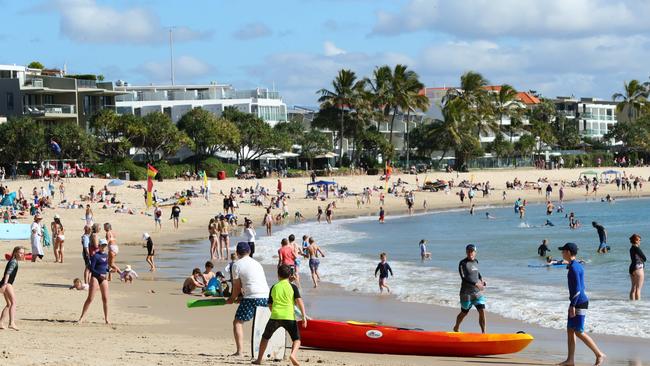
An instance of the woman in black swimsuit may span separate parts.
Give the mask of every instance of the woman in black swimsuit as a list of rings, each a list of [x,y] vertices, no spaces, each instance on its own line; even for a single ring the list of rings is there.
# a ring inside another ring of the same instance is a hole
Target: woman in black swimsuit
[[[640,247],[641,237],[637,234],[633,234],[629,239],[631,244],[630,251],[630,257],[631,261],[629,269],[631,283],[630,300],[640,300],[642,287],[644,282],[644,264],[646,260],[646,257]]]
[[[15,324],[16,312],[16,300],[15,293],[13,289],[13,284],[18,271],[18,260],[24,260],[24,247],[18,246],[13,249],[11,259],[6,265],[3,277],[0,281],[0,293],[2,293],[5,299],[7,305],[3,309],[0,318],[0,329],[4,329],[6,328],[4,324],[7,317],[9,321],[8,326],[10,329],[19,330]]]

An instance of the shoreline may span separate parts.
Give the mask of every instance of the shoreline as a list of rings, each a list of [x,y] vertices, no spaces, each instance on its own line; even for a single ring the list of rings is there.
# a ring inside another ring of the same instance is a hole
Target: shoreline
[[[30,365],[38,362],[83,365],[96,363],[93,355],[87,354],[87,339],[92,338],[112,344],[103,354],[108,365],[128,362],[141,365],[214,363],[248,364],[249,360],[228,358],[234,347],[231,332],[233,314],[236,308],[231,306],[205,308],[188,311],[185,307],[186,295],[180,295],[180,284],[165,277],[165,263],[159,262],[161,273],[148,273],[144,259],[146,252],[140,240],[143,231],[148,231],[154,239],[158,256],[180,254],[177,242],[198,242],[207,238],[207,219],[221,210],[219,190],[226,192],[232,187],[249,186],[252,181],[212,181],[213,193],[209,202],[197,198],[192,206],[182,206],[182,217],[188,218],[177,231],[171,230],[171,221],[163,220],[163,232],[151,231],[153,220],[150,216],[117,214],[93,204],[96,222],[112,222],[122,249],[116,261],[120,267],[130,263],[141,277],[132,284],[111,283],[110,307],[114,327],[101,326],[101,301],[96,298],[89,312],[88,325],[73,326],[87,293],[67,290],[74,277],[81,277],[83,267],[78,243],[83,223],[83,210],[49,209],[44,212],[45,224],[49,224],[54,213],[60,214],[66,229],[66,264],[53,264],[51,249],[47,250],[44,263],[21,263],[16,285],[19,332],[0,331],[1,357],[17,365]],[[428,365],[434,362],[444,365],[458,365],[482,359],[469,359],[390,356],[366,354],[352,354],[307,350],[300,350],[299,360],[332,365]],[[462,173],[461,179],[476,175],[475,181],[491,180],[493,187],[505,186],[502,182],[519,175],[522,181],[535,176],[575,177],[578,170],[554,171],[517,170],[511,171]],[[421,204],[424,197],[430,205],[426,213],[436,213],[447,209],[468,210],[469,204],[461,204],[455,194],[416,192],[416,213],[424,214]],[[289,200],[290,212],[299,211],[310,221],[315,221],[312,214],[321,202],[304,199],[302,188],[309,178],[282,179],[293,198]],[[377,215],[378,199],[375,194],[372,204],[357,209],[353,198],[337,202],[333,220]],[[141,191],[124,187],[108,187],[137,212],[145,211]],[[334,177],[338,183],[357,193],[363,187],[383,183],[375,176]],[[86,193],[91,183],[101,188],[108,180],[81,178],[66,184],[66,194],[73,198]],[[360,294],[344,292],[342,299],[333,294],[321,296],[307,292],[317,304],[326,303],[326,298],[339,299],[345,304],[331,309],[354,308]],[[495,364],[529,363],[547,364],[535,355],[517,354],[485,361]],[[165,181],[154,186],[163,196],[201,183],[196,181]],[[387,217],[407,213],[403,199],[386,196]],[[508,203],[520,195],[532,203],[544,201],[544,197],[531,190],[508,191]],[[245,204],[239,208],[238,217],[250,216],[257,225],[261,220],[262,209]],[[14,192],[19,185],[27,195],[31,187],[47,184],[39,181],[5,182]],[[476,207],[502,203],[499,188],[487,199],[476,197]],[[582,200],[584,189],[568,188],[565,200]],[[31,344],[38,338],[38,354],[12,345]],[[0,242],[6,252],[15,244],[30,246],[26,241]],[[454,309],[420,304],[414,304],[432,309],[431,313],[450,311]],[[618,196],[614,185],[606,185],[599,197],[604,197],[608,192]],[[548,346],[559,353],[564,353],[565,345],[563,336],[557,349],[554,343]],[[410,303],[384,298],[382,302],[395,302],[397,307],[408,308]],[[627,169],[635,174],[650,175],[650,168]],[[262,186],[274,187],[276,179],[258,180]],[[446,173],[433,173],[428,175],[445,179]],[[398,176],[407,181],[415,179],[411,176]],[[469,318],[466,323],[474,327],[474,318]],[[267,270],[267,277],[274,278],[274,272]],[[637,198],[626,193],[621,197]],[[163,219],[170,209],[164,208]],[[286,226],[293,223],[291,215]],[[222,261],[217,268],[227,263]]]

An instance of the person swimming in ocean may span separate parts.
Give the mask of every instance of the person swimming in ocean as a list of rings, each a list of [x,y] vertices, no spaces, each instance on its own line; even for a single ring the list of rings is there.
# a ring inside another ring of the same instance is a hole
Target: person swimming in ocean
[[[555,226],[551,221],[547,219],[544,225],[544,226],[548,226],[552,227]]]
[[[548,241],[549,240],[545,239],[541,242],[543,243],[538,247],[537,251],[540,257],[545,257],[547,252],[550,252],[550,248],[548,246]]]
[[[495,217],[489,214],[491,213],[487,212],[485,213],[486,219],[496,219],[496,217]]]

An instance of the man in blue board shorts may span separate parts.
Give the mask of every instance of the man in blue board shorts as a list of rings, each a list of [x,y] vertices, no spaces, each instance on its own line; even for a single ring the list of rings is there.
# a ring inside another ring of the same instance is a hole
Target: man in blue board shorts
[[[454,332],[458,332],[461,323],[468,313],[472,306],[476,308],[479,314],[479,324],[483,333],[486,333],[485,300],[482,292],[486,284],[481,275],[478,268],[478,261],[476,258],[476,247],[473,243],[466,246],[466,258],[460,261],[459,266],[459,272],[462,282],[460,292],[460,300],[461,310],[457,317],[455,326],[453,327]]]
[[[574,360],[576,341],[576,337],[585,343],[592,351],[597,358],[593,366],[598,366],[602,365],[606,356],[598,347],[594,341],[585,332],[584,328],[589,299],[586,294],[584,279],[584,270],[581,264],[576,259],[578,248],[575,243],[567,243],[563,246],[558,248],[562,253],[563,259],[569,262],[567,275],[570,301],[570,305],[568,311],[567,328],[568,346],[568,355],[566,360],[558,365],[565,366],[574,365]]]

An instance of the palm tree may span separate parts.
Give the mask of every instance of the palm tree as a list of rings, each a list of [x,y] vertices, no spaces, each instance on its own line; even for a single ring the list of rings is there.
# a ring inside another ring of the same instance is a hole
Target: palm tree
[[[480,73],[469,71],[461,76],[461,84],[459,89],[452,88],[448,90],[447,94],[443,99],[443,105],[451,100],[456,99],[461,100],[464,105],[465,113],[465,117],[471,125],[477,136],[479,136],[483,133],[488,133],[498,130],[498,125],[494,119],[494,107],[490,99],[487,88],[488,82]]]
[[[521,109],[521,106],[518,101],[517,91],[511,86],[507,84],[503,84],[499,89],[498,93],[493,94],[494,100],[494,107],[495,113],[499,118],[499,128],[502,129],[503,118],[506,117],[510,118],[514,115],[517,110]]]
[[[612,97],[613,100],[622,99],[617,105],[617,112],[621,113],[626,110],[628,119],[631,122],[637,119],[641,107],[647,102],[649,92],[645,85],[644,85],[637,80],[632,80],[628,83],[624,83],[624,93],[615,93]]]
[[[353,71],[347,69],[341,69],[338,73],[337,77],[332,81],[333,90],[321,89],[316,93],[321,95],[318,100],[321,104],[321,108],[334,107],[338,108],[340,113],[339,147],[339,163],[341,163],[343,155],[343,144],[344,120],[345,108],[350,109],[352,100],[354,94],[354,90],[358,83],[356,75]]]
[[[371,91],[375,94],[375,107],[383,112],[385,119],[392,111],[390,126],[389,143],[392,144],[395,118],[401,109],[403,111],[407,109],[406,104],[407,94],[414,91],[418,92],[425,87],[420,81],[417,73],[411,70],[405,65],[397,64],[392,70],[386,65],[375,69],[372,80],[367,80]]]

